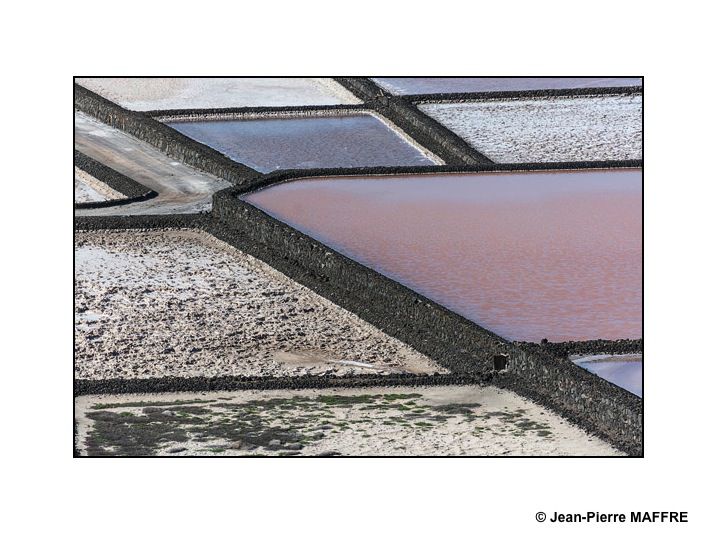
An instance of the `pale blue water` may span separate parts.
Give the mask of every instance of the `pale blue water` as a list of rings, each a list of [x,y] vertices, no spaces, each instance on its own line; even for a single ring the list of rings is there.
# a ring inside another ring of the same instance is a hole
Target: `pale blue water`
[[[643,370],[642,355],[617,355],[615,356],[608,356],[599,358],[595,357],[590,357],[586,362],[581,359],[575,361],[577,365],[640,397],[643,397],[643,384],[642,380]]]
[[[474,92],[516,91],[533,90],[587,88],[637,86],[642,85],[642,78],[596,77],[555,77],[551,78],[543,77],[382,77],[374,79],[380,86],[391,92],[399,95]]]
[[[197,141],[213,148],[233,159],[264,173],[281,169],[290,169],[411,165],[433,165],[434,162],[375,117],[367,114],[355,114],[344,116],[301,117],[230,120],[168,122],[169,126]]]

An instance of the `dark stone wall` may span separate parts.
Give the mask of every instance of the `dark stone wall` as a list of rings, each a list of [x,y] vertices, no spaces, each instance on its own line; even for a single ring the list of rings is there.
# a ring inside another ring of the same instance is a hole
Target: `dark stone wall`
[[[493,383],[513,390],[543,404],[632,455],[643,455],[642,399],[578,367],[563,357],[567,354],[597,351],[606,352],[637,352],[639,340],[620,340],[608,351],[609,341],[556,344],[513,344],[403,286],[363,266],[242,201],[237,196],[257,188],[300,177],[425,172],[477,172],[492,170],[578,169],[600,167],[641,167],[643,161],[569,163],[559,164],[495,164],[458,144],[456,135],[445,133],[406,99],[389,97],[366,79],[345,80],[343,84],[450,165],[438,167],[402,167],[359,169],[294,170],[262,175],[190,139],[142,113],[130,112],[79,86],[74,87],[76,108],[150,143],[187,164],[239,185],[214,194],[212,215],[75,217],[76,230],[179,228],[200,228],[257,258],[426,355],[454,372],[446,384],[461,384],[452,381],[477,381],[492,378],[495,355],[508,355],[508,369],[492,379]],[[76,382],[76,392],[141,391],[144,384],[153,391],[187,389],[221,389],[222,382],[161,379],[152,381]],[[240,381],[227,382],[228,387],[239,388]],[[391,380],[383,378],[372,384],[387,384]],[[306,384],[326,384],[315,381]]]
[[[163,215],[93,216],[74,216],[74,231],[116,230],[135,230],[203,228],[209,219],[208,214],[167,214]]]
[[[514,99],[582,96],[609,95],[628,95],[643,94],[643,86],[628,86],[622,87],[582,88],[560,89],[551,89],[506,91],[451,93],[405,95],[404,98],[414,103],[452,102],[475,101],[501,99]]]
[[[171,157],[185,164],[228,181],[236,185],[244,185],[261,175],[257,171],[234,161],[213,149],[201,144],[143,113],[131,111],[123,108],[75,83],[74,90],[74,98],[75,108],[109,125],[122,130],[156,147]]]
[[[498,384],[540,402],[632,455],[642,455],[642,399],[580,368],[567,359],[554,356],[552,347],[546,350],[541,345],[529,344],[525,347],[512,344],[417,293],[346,257],[239,199],[240,190],[228,189],[215,194],[211,221],[207,222],[207,230],[217,237],[266,262],[288,276],[364,319],[388,334],[406,343],[456,374],[487,375],[494,371],[493,362],[496,355],[505,354],[509,357],[508,369],[496,380]],[[594,341],[605,350],[614,342],[616,350],[636,352],[639,340],[622,340],[618,342]],[[573,347],[561,343],[561,351]],[[582,343],[572,345],[577,350],[582,350]],[[586,350],[593,350],[594,345],[586,345]]]
[[[544,341],[540,343],[526,342],[515,342],[516,345],[530,353],[538,352],[548,354],[556,358],[566,358],[570,355],[615,354],[643,353],[643,339],[628,339],[610,340],[598,339],[596,340],[557,342],[550,342]]]
[[[411,101],[399,96],[392,96],[369,79],[365,78],[339,78],[335,79],[379,114],[388,119],[421,145],[439,157],[448,165],[467,165],[488,164],[493,162],[454,133],[438,122],[420,111]]]
[[[187,118],[196,118],[200,120],[206,117],[216,115],[235,115],[285,113],[296,113],[303,114],[320,112],[345,111],[355,111],[360,112],[369,110],[367,106],[362,104],[315,105],[280,106],[231,107],[190,109],[172,109],[145,111],[144,114],[150,117],[157,118],[170,118],[174,117]]]
[[[402,386],[418,387],[425,386],[462,385],[485,384],[491,379],[490,375],[483,376],[450,374],[427,375],[397,374],[388,376],[370,375],[343,376],[327,375],[320,376],[252,377],[226,376],[222,377],[173,377],[138,379],[75,380],[74,389],[75,396],[97,394],[180,392],[293,389],[357,388],[377,386],[387,387]]]
[[[126,197],[125,199],[94,202],[78,203],[73,204],[76,209],[83,208],[93,208],[128,204],[152,198],[158,195],[156,192],[117,171],[98,162],[86,155],[76,150],[74,153],[74,165],[108,186]]]
[[[238,199],[238,191],[231,189],[215,193],[212,215],[214,219],[208,222],[206,230],[220,239],[264,261],[288,276],[364,319],[389,335],[401,340],[455,373],[486,373],[492,371],[494,355],[508,351],[508,342],[406,287],[358,263]]]
[[[532,352],[517,348],[511,353],[507,372],[497,383],[534,399],[571,419],[591,432],[601,434],[619,448],[634,456],[643,455],[643,399],[577,366],[569,360],[554,357],[536,350]]]

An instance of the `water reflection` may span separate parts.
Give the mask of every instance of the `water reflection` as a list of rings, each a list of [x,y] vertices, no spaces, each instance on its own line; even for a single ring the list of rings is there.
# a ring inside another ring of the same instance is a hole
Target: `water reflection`
[[[642,271],[641,174],[639,170],[606,170],[600,171],[420,175],[303,180],[272,187],[247,196],[249,202],[358,261],[406,285],[510,340],[539,341],[543,338],[555,341],[641,337],[641,299]]]
[[[598,355],[574,358],[575,363],[579,366],[641,397],[643,396],[642,387],[642,382],[643,360],[642,355],[636,354],[631,354],[627,355]]]
[[[235,160],[262,172],[268,172],[279,169],[414,165],[431,165],[436,163],[373,116],[366,113],[341,116],[306,117],[287,117],[229,120],[168,122],[168,125],[191,138],[209,146]]]
[[[642,85],[642,78],[616,77],[516,77],[386,77],[374,79],[378,84],[393,93],[402,95],[411,94],[424,94],[470,92],[520,91],[529,90],[615,87],[636,86]]]

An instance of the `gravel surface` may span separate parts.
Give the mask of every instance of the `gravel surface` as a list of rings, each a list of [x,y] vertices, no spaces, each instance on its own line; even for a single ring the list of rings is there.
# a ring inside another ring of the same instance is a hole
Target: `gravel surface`
[[[626,96],[600,96],[497,100],[482,102],[419,104],[420,109],[455,132],[478,150],[493,160],[501,163],[642,159],[642,95]]]
[[[330,78],[77,78],[76,83],[128,109],[139,111],[177,109],[237,107],[355,104],[360,102],[351,93]]]
[[[76,399],[75,408],[78,422],[77,445],[82,455],[260,455],[283,456],[297,455],[414,456],[495,456],[499,455],[528,456],[604,456],[623,455],[603,441],[584,432],[553,413],[511,392],[490,386],[412,387],[287,391],[259,391],[106,396],[84,396]]]
[[[231,186],[228,182],[180,163],[149,144],[139,140],[122,131],[105,124],[80,112],[75,112],[75,149],[103,164],[123,174],[158,193],[158,196],[148,200],[115,207],[76,210],[75,215],[140,215],[182,213],[194,213],[211,210],[213,192]]]
[[[410,372],[415,373],[446,372],[426,357],[293,281],[266,265],[203,233],[192,231],[163,231],[141,232],[112,231],[75,234],[75,374],[77,378],[95,379],[242,375],[247,376]]]

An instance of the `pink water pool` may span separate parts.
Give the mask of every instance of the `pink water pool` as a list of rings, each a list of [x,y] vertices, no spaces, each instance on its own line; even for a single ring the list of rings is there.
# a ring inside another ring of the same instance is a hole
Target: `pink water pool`
[[[598,170],[590,171],[421,175],[308,179],[275,186],[244,197],[248,202],[358,261],[398,281],[508,339],[525,341],[636,338],[642,335],[642,173],[638,170]]]

